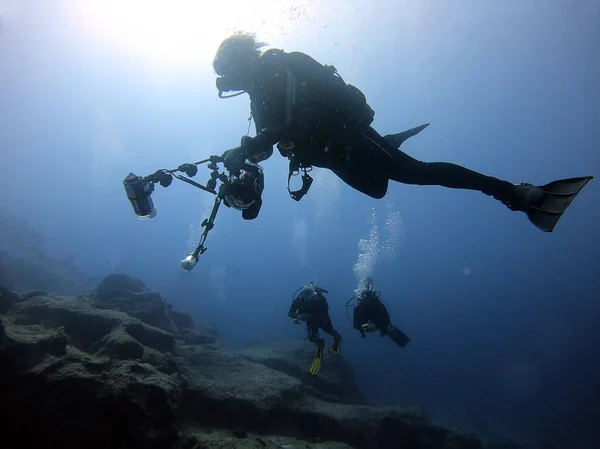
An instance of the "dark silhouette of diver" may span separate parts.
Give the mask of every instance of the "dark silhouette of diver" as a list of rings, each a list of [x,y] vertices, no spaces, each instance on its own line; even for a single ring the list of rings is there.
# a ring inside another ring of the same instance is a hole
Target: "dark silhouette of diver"
[[[347,184],[365,194],[378,199],[386,195],[389,180],[407,184],[426,185],[438,185],[450,188],[476,190],[492,196],[513,210],[526,213],[530,221],[541,230],[551,232],[563,213],[591,176],[558,180],[543,186],[527,184],[515,185],[507,181],[484,175],[455,164],[443,162],[422,163],[399,150],[400,145],[407,139],[421,132],[428,123],[399,133],[382,136],[370,126],[375,115],[361,90],[344,82],[334,67],[322,65],[304,53],[270,49],[263,53],[260,49],[265,44],[257,43],[253,35],[235,33],[221,43],[213,62],[220,97],[226,98],[248,92],[251,102],[251,114],[255,121],[256,137],[242,137],[240,146],[226,151],[223,155],[227,169],[234,170],[247,159],[256,164],[270,157],[275,144],[282,155],[290,160],[288,189],[292,199],[299,200],[308,192],[312,179],[308,173],[313,166],[330,169]],[[302,171],[302,189],[290,191],[290,178]],[[222,95],[233,91],[239,91],[234,94]]]
[[[398,346],[405,347],[411,339],[391,323],[388,307],[384,304],[380,297],[380,292],[374,289],[372,276],[365,281],[365,286],[349,299],[346,303],[346,307],[353,307],[353,327],[359,331],[362,338],[366,338],[366,333],[371,332],[379,331],[381,337],[387,336],[393,340]],[[350,304],[355,300],[356,304]]]
[[[295,292],[288,314],[289,317],[294,319],[294,323],[298,324],[303,320],[306,324],[306,328],[309,341],[317,344],[309,369],[309,373],[314,376],[318,375],[322,367],[325,341],[319,337],[319,328],[334,338],[332,346],[329,348],[329,352],[339,355],[340,351],[341,335],[334,329],[328,312],[329,308],[327,301],[323,293],[328,293],[328,291],[316,286],[311,282],[309,285],[302,287]]]

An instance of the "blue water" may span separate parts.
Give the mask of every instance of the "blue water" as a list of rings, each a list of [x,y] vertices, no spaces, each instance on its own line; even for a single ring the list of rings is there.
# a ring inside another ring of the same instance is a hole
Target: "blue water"
[[[430,121],[431,126],[402,146],[407,153],[426,161],[451,161],[510,181],[543,184],[557,178],[600,174],[600,2],[591,0],[418,2],[294,1],[256,9],[253,21],[233,13],[227,1],[200,10],[185,2],[170,2],[161,16],[145,5],[126,15],[121,1],[112,14],[124,19],[112,28],[92,9],[84,17],[73,1],[11,1],[0,4],[0,197],[2,212],[25,220],[47,238],[43,250],[50,259],[69,260],[91,278],[122,271],[139,277],[195,317],[216,321],[224,342],[237,349],[257,338],[302,339],[305,332],[286,317],[293,290],[312,280],[327,289],[333,323],[343,336],[342,353],[355,368],[359,385],[371,403],[416,403],[439,422],[491,436],[498,434],[526,441],[550,441],[562,448],[592,447],[600,443],[600,303],[600,193],[596,179],[585,188],[551,235],[535,229],[524,217],[481,193],[392,183],[385,199],[376,201],[354,191],[326,171],[317,171],[311,193],[298,204],[288,197],[285,187],[288,165],[278,154],[262,164],[266,173],[265,203],[257,220],[245,223],[235,210],[222,208],[197,268],[188,274],[178,263],[195,246],[199,224],[210,212],[212,196],[176,180],[168,189],[158,187],[153,197],[159,213],[152,221],[137,221],[125,196],[121,180],[131,171],[139,175],[205,158],[235,146],[248,129],[249,98],[218,100],[210,61],[220,41],[236,28],[254,32],[273,47],[306,52],[321,62],[335,65],[346,81],[361,87],[376,112],[374,127],[384,135]],[[365,272],[370,272],[391,310],[393,322],[412,338],[405,350],[373,334],[363,341],[351,327],[343,306]],[[196,40],[171,38],[188,27]],[[205,183],[209,172],[202,169],[195,179]],[[261,11],[276,11],[261,22]]]

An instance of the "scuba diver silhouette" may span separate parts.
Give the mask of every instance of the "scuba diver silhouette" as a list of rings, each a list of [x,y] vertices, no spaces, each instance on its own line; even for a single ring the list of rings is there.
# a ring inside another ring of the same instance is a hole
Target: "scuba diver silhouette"
[[[299,288],[294,293],[291,305],[288,312],[288,316],[293,319],[295,324],[299,324],[301,320],[305,322],[309,341],[316,343],[316,348],[309,369],[309,373],[314,376],[318,375],[323,365],[323,356],[325,341],[319,337],[319,328],[334,338],[332,346],[329,348],[329,352],[338,355],[340,354],[341,335],[334,329],[328,312],[329,308],[327,301],[324,294],[329,292],[322,288],[316,286],[311,282],[310,284]]]
[[[272,49],[262,52],[263,44],[256,41],[253,35],[235,34],[221,42],[213,62],[213,67],[218,76],[216,83],[220,98],[227,98],[248,92],[251,103],[251,117],[255,120],[256,137],[242,137],[240,146],[224,151],[223,156],[226,168],[236,168],[247,160],[258,163],[272,156],[274,144],[283,156],[289,159],[288,190],[291,197],[298,202],[308,191],[313,180],[308,173],[315,166],[329,169],[351,187],[373,198],[379,199],[385,196],[390,180],[406,184],[425,185],[437,185],[457,189],[477,190],[495,198],[512,210],[524,212],[535,226],[544,231],[551,232],[564,212],[579,192],[593,177],[589,176],[558,180],[542,186],[525,183],[519,185],[479,173],[456,164],[441,162],[426,163],[416,160],[399,149],[403,142],[425,129],[429,123],[397,133],[381,136],[371,125],[375,114],[358,88],[344,82],[333,66],[322,65],[306,54]],[[294,191],[290,190],[290,178],[302,172],[302,189]],[[222,95],[233,91],[238,93]]]
[[[346,309],[353,307],[353,317],[352,322],[355,329],[359,330],[362,338],[366,338],[366,333],[379,331],[381,337],[387,336],[400,347],[405,347],[411,339],[391,323],[389,309],[380,296],[380,292],[374,288],[373,281],[373,277],[368,277],[362,288],[356,291],[354,295],[346,302]],[[350,304],[355,300],[356,304]]]

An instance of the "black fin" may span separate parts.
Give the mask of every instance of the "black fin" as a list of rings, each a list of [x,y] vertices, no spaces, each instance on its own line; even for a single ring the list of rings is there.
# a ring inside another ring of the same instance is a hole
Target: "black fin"
[[[391,324],[389,324],[385,334],[391,338],[397,345],[403,348],[409,343],[410,339],[407,335]]]
[[[528,218],[535,226],[544,231],[551,233],[564,212],[581,190],[593,177],[589,176],[587,177],[581,177],[557,180],[540,187],[544,195],[540,203],[529,207],[526,211]]]
[[[384,139],[390,143],[396,148],[400,148],[401,144],[409,138],[414,136],[419,133],[424,129],[430,125],[427,123],[422,125],[406,130],[396,134],[391,134],[383,136]]]

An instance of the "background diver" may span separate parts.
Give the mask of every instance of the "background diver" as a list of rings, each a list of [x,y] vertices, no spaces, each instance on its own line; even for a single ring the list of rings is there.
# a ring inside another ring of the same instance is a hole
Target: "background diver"
[[[391,324],[389,311],[387,307],[380,298],[380,292],[374,289],[372,276],[366,280],[365,287],[360,290],[347,301],[346,307],[353,307],[353,327],[360,331],[361,337],[365,338],[367,332],[380,331],[381,338],[385,335],[389,336],[399,347],[405,347],[410,340],[403,332]],[[357,300],[355,304],[350,304],[353,300]]]
[[[300,200],[310,187],[312,179],[307,172],[314,166],[330,169],[347,184],[366,195],[379,199],[386,195],[389,180],[406,184],[431,185],[480,191],[500,201],[512,210],[526,213],[530,221],[541,230],[551,232],[563,213],[591,176],[558,180],[543,186],[527,184],[514,185],[510,182],[482,174],[452,163],[438,162],[428,163],[419,161],[399,150],[401,144],[427,127],[428,123],[399,133],[382,136],[370,126],[374,118],[374,113],[361,90],[344,82],[334,67],[322,65],[304,53],[271,49],[263,52],[259,49],[265,45],[257,42],[252,34],[234,34],[221,43],[213,62],[220,97],[226,98],[247,92],[251,101],[251,113],[255,121],[256,137],[243,136],[240,146],[226,151],[223,155],[227,169],[234,169],[247,159],[256,163],[271,157],[275,143],[282,155],[290,160],[288,188],[293,199]],[[301,189],[291,192],[289,185],[291,176],[303,172]],[[239,91],[224,97],[223,92]]]
[[[314,376],[318,375],[322,367],[325,341],[319,337],[319,328],[333,337],[334,341],[328,352],[338,355],[340,354],[340,345],[342,338],[340,334],[333,328],[329,314],[329,307],[326,299],[323,293],[328,293],[328,291],[316,286],[312,282],[308,285],[300,288],[294,294],[292,303],[288,312],[288,316],[293,318],[295,324],[299,324],[301,320],[305,322],[309,341],[316,343],[316,348],[309,369],[309,373]]]

